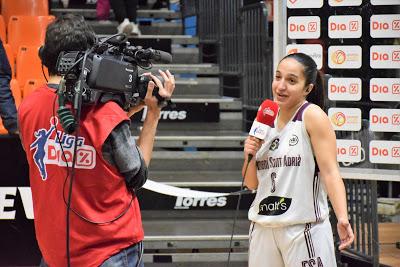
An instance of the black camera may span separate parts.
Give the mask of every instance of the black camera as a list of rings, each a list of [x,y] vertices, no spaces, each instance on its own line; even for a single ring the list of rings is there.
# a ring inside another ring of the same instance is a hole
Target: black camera
[[[172,56],[166,52],[150,48],[144,49],[140,47],[131,46],[128,41],[125,34],[118,34],[108,38],[102,42],[96,43],[93,47],[86,51],[77,51],[61,52],[57,61],[57,74],[63,77],[58,90],[59,101],[59,107],[58,114],[65,130],[70,133],[74,131],[77,125],[76,121],[70,109],[66,107],[66,103],[71,103],[74,110],[78,110],[81,104],[89,104],[104,103],[108,101],[116,101],[125,111],[138,104],[145,98],[147,91],[147,87],[150,80],[148,76],[143,75],[139,75],[138,68],[149,69],[152,67],[152,63],[170,63],[172,60]],[[158,99],[159,105],[164,106],[172,103],[170,99],[166,99],[159,95],[157,86],[153,91],[153,95]]]
[[[60,53],[57,62],[57,74],[64,77],[65,83],[65,88],[64,93],[67,101],[73,102],[80,82],[83,89],[82,94],[83,103],[92,103],[103,102],[112,100],[117,102],[122,108],[126,110],[133,106],[137,105],[139,101],[145,97],[147,90],[147,85],[150,80],[147,76],[139,75],[138,71],[138,67],[150,70],[152,63],[170,63],[172,60],[172,56],[166,52],[150,48],[144,49],[140,47],[131,46],[124,34],[120,34],[112,36],[105,41],[96,44],[88,51],[82,51],[64,52]],[[160,96],[157,87],[152,91],[160,103],[168,100]]]

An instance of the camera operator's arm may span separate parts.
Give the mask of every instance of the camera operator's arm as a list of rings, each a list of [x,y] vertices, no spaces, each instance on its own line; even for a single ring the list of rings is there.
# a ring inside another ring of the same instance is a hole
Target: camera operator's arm
[[[113,130],[105,142],[102,148],[102,152],[104,159],[106,159],[108,163],[116,167],[120,173],[124,176],[128,188],[137,189],[141,188],[146,181],[148,175],[147,166],[139,150],[136,145],[134,137],[131,134],[129,122],[123,121],[116,127]]]
[[[158,104],[157,98],[152,95],[155,85],[159,88],[159,93],[161,97],[167,98],[171,97],[175,87],[175,81],[174,77],[168,70],[165,72],[159,70],[160,74],[164,80],[164,84],[155,76],[151,74],[146,74],[153,80],[149,82],[144,102],[147,107],[147,112],[146,116],[141,133],[137,142],[145,162],[146,162],[147,166],[149,165],[151,159],[156,131],[157,126],[160,115],[161,108]]]

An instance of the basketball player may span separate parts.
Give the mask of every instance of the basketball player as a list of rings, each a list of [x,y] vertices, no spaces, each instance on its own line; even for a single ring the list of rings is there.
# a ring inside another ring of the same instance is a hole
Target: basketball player
[[[269,136],[263,141],[251,136],[246,139],[244,147],[245,160],[243,168],[243,175],[246,168],[248,155],[255,155],[249,164],[245,178],[245,184],[250,189],[257,189],[257,194],[249,210],[248,216],[251,221],[249,236],[249,267],[276,266],[313,266],[336,267],[333,236],[328,216],[329,212],[327,200],[328,195],[338,220],[337,227],[341,243],[339,249],[347,248],[354,241],[354,235],[348,220],[345,188],[339,172],[336,156],[336,137],[329,120],[323,109],[324,92],[322,84],[322,78],[313,59],[307,55],[300,53],[286,55],[279,64],[272,85],[274,100],[279,106],[279,112]]]

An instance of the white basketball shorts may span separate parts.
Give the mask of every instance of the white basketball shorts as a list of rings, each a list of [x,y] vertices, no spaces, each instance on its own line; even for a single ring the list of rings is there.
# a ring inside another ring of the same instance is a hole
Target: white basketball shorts
[[[272,228],[270,227],[265,227],[253,222],[250,226],[249,237],[249,267],[337,267],[335,257],[333,236],[331,226],[329,219],[325,219],[322,223],[311,223]]]

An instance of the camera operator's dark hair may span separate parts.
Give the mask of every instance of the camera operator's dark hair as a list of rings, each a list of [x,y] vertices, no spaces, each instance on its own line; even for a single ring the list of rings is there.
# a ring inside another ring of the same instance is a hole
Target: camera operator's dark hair
[[[304,69],[305,83],[305,87],[312,83],[314,86],[311,92],[308,94],[307,99],[308,101],[317,105],[322,109],[325,110],[325,92],[323,79],[323,75],[317,68],[315,61],[309,56],[303,53],[295,53],[284,56],[281,61],[288,58],[293,58],[298,62],[303,65]]]
[[[97,40],[94,32],[86,22],[82,16],[71,14],[67,14],[59,17],[47,27],[44,46],[40,47],[39,55],[42,61],[43,65],[47,67],[50,75],[56,75],[57,73],[56,65],[59,54],[63,51],[80,51],[85,50],[93,46]]]

